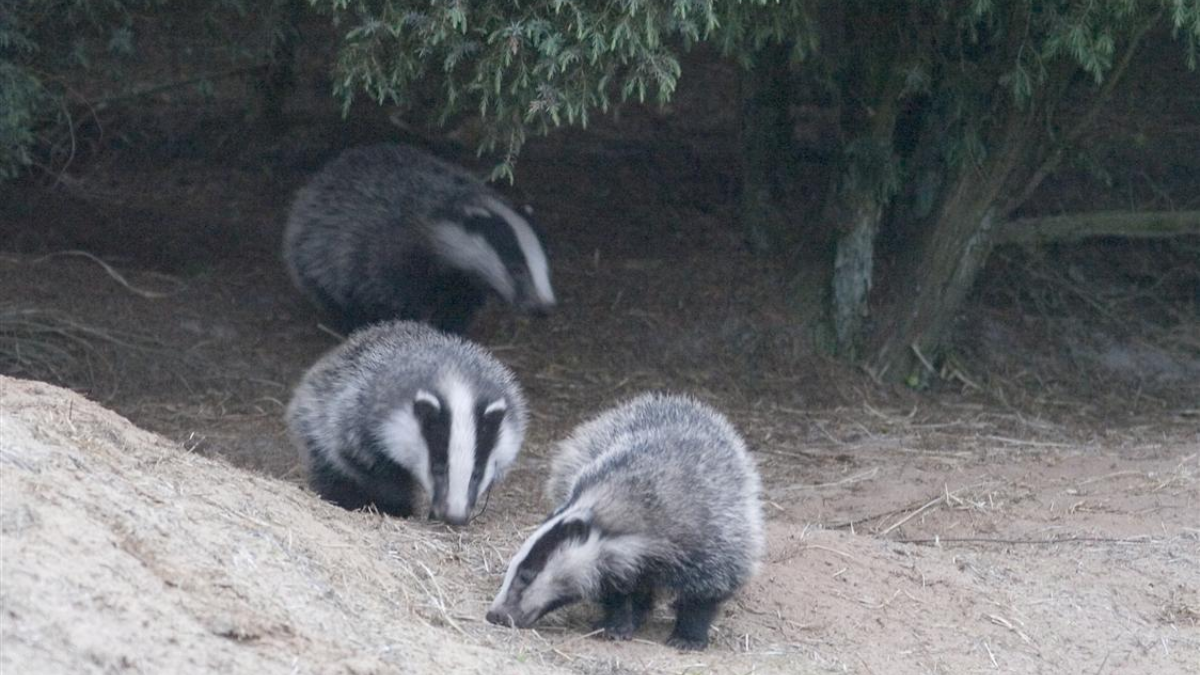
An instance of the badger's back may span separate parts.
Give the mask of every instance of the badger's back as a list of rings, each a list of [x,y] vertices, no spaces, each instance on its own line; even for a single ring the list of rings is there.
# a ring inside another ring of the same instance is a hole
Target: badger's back
[[[612,410],[580,428],[563,446],[564,451],[554,462],[550,489],[564,492],[564,505],[590,504],[601,527],[613,533],[632,535],[646,540],[665,571],[664,582],[684,594],[710,597],[730,594],[754,572],[763,547],[760,480],[739,434],[718,412],[692,399],[680,396],[645,395]]]
[[[725,446],[740,448],[744,453],[745,445],[738,433],[720,413],[708,406],[688,396],[655,393],[646,393],[607,410],[598,416],[581,424],[565,439],[559,442],[545,488],[546,499],[554,505],[562,503],[568,496],[573,483],[585,466],[614,447],[622,437],[658,429],[673,428],[693,429],[708,434]]]
[[[427,257],[429,219],[445,202],[466,202],[488,189],[466,171],[405,145],[382,144],[347,150],[327,165],[298,192],[291,209],[284,235],[284,258],[294,283],[314,301],[332,311],[344,311],[347,307],[384,304],[396,293],[396,271]]]

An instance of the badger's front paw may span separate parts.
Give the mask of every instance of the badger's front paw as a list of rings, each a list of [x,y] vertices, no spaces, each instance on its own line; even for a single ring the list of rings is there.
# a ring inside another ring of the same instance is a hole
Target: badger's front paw
[[[708,639],[705,637],[700,639],[687,637],[673,634],[666,641],[667,645],[682,651],[702,651],[706,649],[708,645]]]
[[[626,641],[631,640],[636,628],[630,616],[619,616],[617,617],[607,617],[595,625],[595,629],[602,630],[604,639],[615,641]]]

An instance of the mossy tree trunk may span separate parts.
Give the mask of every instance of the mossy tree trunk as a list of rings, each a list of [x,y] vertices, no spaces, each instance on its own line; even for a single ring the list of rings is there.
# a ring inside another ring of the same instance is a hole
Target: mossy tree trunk
[[[880,378],[920,386],[933,374],[930,370],[947,339],[954,320],[992,249],[996,225],[1006,220],[1013,207],[1007,198],[1016,184],[1021,184],[1033,170],[1030,156],[1041,136],[1038,115],[1014,109],[983,165],[967,163],[952,174],[940,205],[926,225],[917,229],[899,257],[890,279],[891,292],[883,304],[873,352],[867,367]]]

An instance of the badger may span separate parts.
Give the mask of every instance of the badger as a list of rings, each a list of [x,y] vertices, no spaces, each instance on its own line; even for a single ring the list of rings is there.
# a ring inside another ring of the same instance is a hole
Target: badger
[[[323,498],[351,511],[372,504],[381,512],[406,518],[414,512],[419,486],[429,498],[429,517],[455,525],[467,524],[481,495],[486,494],[513,462],[523,442],[526,424],[526,403],[514,374],[477,344],[418,323],[394,320],[362,328],[320,359],[303,377],[285,414],[289,431],[308,473],[310,486]]]
[[[652,609],[656,591],[674,593],[675,624],[667,644],[686,651],[706,648],[710,626],[719,606],[755,573],[763,548],[760,478],[738,432],[719,412],[687,396],[651,393],[634,398],[577,427],[558,447],[547,484],[547,495],[559,505],[523,544],[509,563],[503,583],[486,616],[488,622],[526,628],[554,609],[581,600],[599,600],[605,613],[600,625],[609,639],[630,639]]]
[[[525,312],[544,314],[556,304],[546,253],[535,227],[495,192],[468,172],[417,149],[395,144],[380,144],[346,150],[326,166],[299,191],[291,207],[284,235],[283,256],[294,284],[347,332],[367,324],[397,318],[428,322],[443,331],[465,333],[474,314],[492,293]]]

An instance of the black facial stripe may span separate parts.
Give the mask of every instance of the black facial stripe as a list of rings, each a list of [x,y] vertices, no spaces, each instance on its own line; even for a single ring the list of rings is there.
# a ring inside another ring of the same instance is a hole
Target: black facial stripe
[[[492,403],[480,402],[475,409],[476,434],[475,461],[472,478],[472,482],[476,483],[481,480],[486,470],[486,467],[498,440],[500,427],[506,413],[503,409],[486,414],[486,408]],[[476,492],[473,488],[472,493]]]
[[[539,610],[538,614],[534,620],[535,622],[547,614],[555,610],[579,600],[580,598],[568,595],[557,598]]]
[[[429,468],[434,480],[434,494],[429,496],[434,503],[438,502],[444,495],[448,478],[448,448],[451,422],[449,410],[445,402],[439,398],[440,408],[435,408],[428,403],[418,401],[414,403],[414,411],[427,446],[429,455]]]
[[[566,520],[558,523],[544,534],[534,545],[527,556],[521,562],[518,567],[518,572],[529,571],[539,573],[543,570],[552,552],[568,540],[574,538],[582,540],[588,536],[589,528],[588,524],[578,520]]]
[[[468,214],[460,217],[458,221],[468,232],[482,236],[496,252],[502,262],[508,267],[517,266],[528,270],[528,264],[515,234],[510,224],[501,216],[497,214],[487,216]]]

